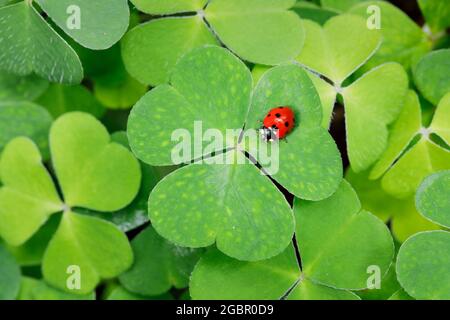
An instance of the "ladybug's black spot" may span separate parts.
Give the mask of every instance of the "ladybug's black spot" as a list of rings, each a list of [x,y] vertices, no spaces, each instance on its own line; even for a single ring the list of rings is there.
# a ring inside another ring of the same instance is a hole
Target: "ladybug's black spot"
[[[279,109],[284,109],[284,107],[280,107]]]
[[[278,118],[282,117],[281,116],[281,114],[277,113],[275,116]]]
[[[289,122],[285,122],[285,127],[289,127]]]

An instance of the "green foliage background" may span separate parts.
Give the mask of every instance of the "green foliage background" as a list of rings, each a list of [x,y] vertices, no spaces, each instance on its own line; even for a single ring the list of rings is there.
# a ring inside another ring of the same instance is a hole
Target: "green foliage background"
[[[396,1],[326,0],[25,0],[0,0],[0,299],[43,300],[76,299],[89,300],[226,299],[359,300],[450,299],[450,33],[450,2],[438,0]],[[298,122],[287,143],[280,143],[279,171],[269,177],[260,173],[268,168],[252,145],[241,139],[229,141],[226,150],[209,149],[206,142],[200,154],[194,147],[188,163],[171,163],[172,132],[180,127],[194,133],[194,121],[202,121],[203,129],[258,129],[269,108],[290,105]],[[78,7],[81,12],[81,29],[70,28],[66,21]],[[80,288],[69,286],[74,265],[81,271]],[[254,163],[215,164],[218,160],[250,157]],[[373,276],[378,276],[382,283],[373,289]],[[380,28],[371,28],[380,14]]]

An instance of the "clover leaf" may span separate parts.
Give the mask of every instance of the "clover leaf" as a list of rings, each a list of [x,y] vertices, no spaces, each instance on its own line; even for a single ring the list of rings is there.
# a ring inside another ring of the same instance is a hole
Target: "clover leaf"
[[[153,14],[172,14],[190,11],[197,11],[197,16],[175,16],[152,20],[138,26],[127,33],[123,41],[122,49],[125,66],[130,74],[144,84],[156,85],[168,82],[173,68],[181,57],[193,49],[201,47],[208,44],[213,45],[221,42],[243,59],[255,63],[274,65],[292,60],[299,54],[303,43],[303,30],[301,21],[295,13],[287,10],[295,4],[295,0],[284,0],[274,1],[252,0],[245,1],[233,0],[214,0],[209,2],[203,11],[206,1],[197,1],[191,2],[175,0],[159,1],[151,1],[135,1],[138,8],[145,12]]]
[[[370,57],[374,55],[381,43],[381,37],[378,30],[369,30],[364,19],[354,15],[345,14],[329,19],[323,27],[311,21],[305,21],[306,39],[305,46],[297,60],[302,64],[330,80],[334,84],[336,93],[342,94],[346,112],[347,140],[347,148],[352,169],[358,172],[368,169],[381,155],[386,147],[388,138],[388,131],[387,126],[397,118],[402,108],[408,84],[408,78],[404,70],[398,63],[387,63],[371,70],[349,85],[342,87],[345,80],[367,62]],[[327,115],[332,115],[328,110]]]
[[[370,179],[377,179],[383,176],[382,181],[383,188],[389,193],[399,198],[405,198],[413,194],[423,179],[430,174],[442,170],[450,169],[450,152],[446,149],[437,144],[431,139],[431,135],[443,133],[442,138],[445,140],[450,141],[447,133],[450,127],[447,118],[448,109],[450,105],[449,101],[449,97],[444,97],[438,106],[431,124],[429,128],[424,128],[421,126],[422,120],[419,101],[416,94],[411,91],[408,95],[405,107],[393,128],[386,151],[374,167],[370,175]],[[414,140],[419,135],[419,141]]]
[[[257,118],[262,119],[270,108],[281,105],[290,105],[297,113],[299,124],[288,144],[280,147],[280,170],[273,178],[286,185],[288,190],[302,198],[316,200],[325,198],[335,191],[341,179],[342,166],[337,148],[329,134],[321,127],[321,105],[313,84],[303,69],[294,65],[276,67],[264,76],[255,90],[253,103],[250,108],[252,81],[250,73],[243,63],[225,49],[214,47],[206,47],[192,51],[179,61],[173,72],[171,85],[162,85],[151,91],[138,102],[131,112],[128,124],[128,132],[131,148],[138,158],[152,165],[172,165],[172,150],[180,143],[170,138],[175,129],[184,128],[195,135],[194,121],[202,121],[203,130],[216,129],[226,136],[228,129],[241,129],[245,122],[252,132],[257,128]],[[157,232],[178,245],[190,247],[205,247],[217,241],[218,249],[238,259],[259,260],[273,256],[282,251],[288,244],[294,231],[292,214],[281,194],[275,187],[253,164],[247,163],[243,165],[236,163],[236,158],[245,156],[235,147],[241,142],[235,137],[226,141],[226,148],[235,149],[221,154],[223,147],[211,148],[210,142],[194,142],[206,148],[200,150],[194,144],[185,162],[218,153],[204,164],[193,164],[176,171],[161,181],[150,195],[149,204],[150,218]],[[169,201],[169,194],[181,193],[176,204]],[[270,208],[263,208],[259,199],[272,200]],[[225,158],[233,159],[232,164],[220,165],[214,164]],[[328,172],[331,176],[322,176],[323,171]],[[254,149],[249,148],[250,155]],[[302,162],[302,166],[294,165]]]
[[[175,246],[159,236],[152,227],[148,227],[137,236],[131,243],[134,253],[135,260],[133,266],[119,277],[121,283],[128,291],[144,296],[153,296],[160,295],[168,291],[172,286],[176,288],[183,288],[188,287],[189,277],[194,266],[200,257],[201,251],[193,249],[179,247]]]
[[[113,211],[124,207],[132,201],[139,189],[141,175],[138,162],[126,148],[116,143],[111,143],[109,133],[94,117],[83,113],[67,113],[53,123],[50,133],[50,146],[53,166],[64,200],[60,199],[52,179],[42,164],[38,149],[29,139],[21,137],[14,139],[6,146],[1,159],[2,181],[4,185],[0,190],[0,234],[11,245],[19,245],[30,239],[52,214],[64,211],[60,223],[45,252],[42,265],[45,280],[55,287],[74,293],[86,294],[93,290],[100,279],[115,277],[127,269],[132,263],[132,252],[126,237],[114,224],[100,219],[75,213],[77,207],[84,207],[99,211]],[[82,273],[80,289],[73,292],[66,288],[67,268],[72,265],[78,265]]]
[[[316,74],[307,70],[307,74],[313,83],[315,88],[316,89],[320,99],[322,107],[322,127],[326,129],[330,128],[330,120],[332,117],[333,109],[336,102],[336,91],[334,87],[326,81],[321,78]],[[270,67],[260,65],[256,65],[252,70],[253,82],[255,86],[259,83],[259,81],[262,77],[270,68]]]
[[[273,256],[282,251],[289,243],[294,231],[294,223],[292,213],[288,204],[274,185],[252,164],[241,165],[237,164],[221,165],[215,164],[193,164],[176,171],[165,178],[156,186],[149,199],[149,217],[158,233],[178,245],[190,247],[206,247],[216,242],[219,249],[228,255],[243,260],[259,260]],[[178,194],[177,202],[168,201],[169,194]],[[263,207],[263,199],[271,203],[270,207]],[[237,151],[229,151],[228,156],[235,157]]]
[[[327,130],[320,127],[322,123],[321,101],[309,76],[302,68],[292,65],[287,65],[274,68],[265,73],[260,80],[254,91],[251,105],[246,122],[246,128],[260,129],[261,121],[267,114],[269,108],[266,106],[290,106],[296,114],[298,129],[293,131],[288,138],[288,143],[279,143],[279,171],[272,177],[297,197],[310,200],[321,200],[331,195],[337,189],[342,177],[342,168],[341,159],[335,143]],[[258,153],[254,150],[248,149],[255,159],[259,160]],[[263,168],[267,167],[262,163]]]
[[[0,269],[0,300],[10,300],[15,299],[19,291],[20,285],[20,269],[13,256],[8,252],[4,246],[0,244],[0,262],[1,260]]]
[[[74,112],[64,115],[55,121],[50,132],[50,144],[53,164],[64,198],[65,204],[71,207],[76,206],[85,207],[99,211],[112,211],[122,208],[133,200],[139,188],[141,175],[138,162],[126,148],[116,143],[111,143],[109,133],[96,119],[83,113]]]
[[[430,53],[422,58],[414,69],[413,71],[415,84],[426,99],[435,105],[437,105],[440,101],[450,90],[450,80],[448,75],[450,72],[450,49],[440,50]]]
[[[297,60],[309,68],[331,80],[339,86],[354,72],[368,60],[373,55],[380,45],[381,41],[381,34],[376,30],[369,30],[366,26],[365,20],[357,16],[345,14],[332,18],[327,21],[323,27],[311,21],[304,21],[304,25],[306,32],[306,38],[305,45]]]
[[[49,155],[48,144],[48,135],[51,124],[53,120],[50,114],[43,108],[35,104],[28,102],[4,102],[0,104],[0,152],[2,151],[6,144],[14,138],[20,136],[25,136],[30,138],[36,143],[43,154],[44,158],[47,159]]]
[[[441,171],[426,178],[420,186],[416,194],[416,205],[419,212],[426,218],[445,227],[450,228],[450,201],[449,197],[450,189],[450,171]]]
[[[53,82],[72,83],[80,83],[83,77],[83,70],[79,59],[75,52],[50,26],[40,15],[34,7],[26,1],[19,2],[19,3],[0,8],[0,31],[2,35],[0,39],[0,44],[4,49],[0,57],[0,68],[13,73],[23,76],[34,73]],[[25,21],[24,25],[18,25],[16,21]]]
[[[205,9],[205,18],[210,24],[213,31],[228,48],[242,58],[251,62],[269,65],[274,65],[292,60],[300,52],[303,41],[303,31],[301,22],[295,13],[288,11],[297,1],[291,0],[265,1],[257,0],[249,0],[244,2],[239,0],[212,0]]]
[[[44,281],[28,277],[22,277],[21,284],[20,292],[17,300],[95,300],[95,293],[93,292],[85,295],[73,294],[62,291],[48,285]]]
[[[426,33],[406,14],[395,6],[385,1],[367,1],[354,6],[347,12],[359,15],[367,20],[368,14],[368,7],[373,6],[378,7],[381,20],[381,32],[383,37],[383,41],[379,49],[363,68],[366,71],[371,68],[386,62],[397,62],[403,65],[407,69],[415,65],[421,57],[431,50],[431,42],[428,38]]]
[[[70,211],[65,211],[58,229],[49,244],[43,258],[42,267],[43,275],[47,282],[60,289],[86,295],[94,289],[101,279],[113,278],[129,268],[133,260],[133,256],[126,236],[113,224],[104,220],[74,213]],[[68,276],[67,269],[73,265],[77,265],[81,273],[80,288],[72,289],[66,287]]]
[[[207,47],[194,50],[183,58],[176,66],[172,76],[171,86],[167,85],[159,86],[146,95],[134,106],[128,121],[128,133],[131,148],[138,158],[151,165],[172,165],[172,150],[180,143],[171,139],[172,134],[176,129],[185,128],[194,134],[194,121],[202,120],[202,130],[217,129],[225,136],[227,129],[239,129],[243,126],[250,102],[252,82],[251,75],[243,63],[224,49],[217,47]],[[192,145],[192,153],[188,160],[203,156]],[[204,142],[202,150],[211,143]],[[232,143],[225,147],[234,147]]]
[[[39,104],[43,106],[56,118],[68,112],[77,111],[87,112],[99,118],[104,114],[105,110],[103,106],[99,103],[88,89],[81,85],[69,86],[58,84],[51,84],[48,88],[36,101]]]
[[[1,174],[3,186],[0,190],[0,233],[3,239],[9,243],[16,246],[21,245],[33,235],[47,220],[50,215],[63,210],[63,204],[60,199],[51,177],[41,162],[41,157],[38,149],[35,144],[26,138],[20,137],[11,141],[5,148],[2,154],[1,161]]]
[[[388,230],[384,224],[369,213],[360,210],[358,198],[348,183],[343,181],[339,190],[328,199],[317,202],[307,202],[296,200],[295,209],[297,224],[296,237],[302,264],[297,261],[294,246],[290,246],[281,254],[268,260],[253,262],[241,262],[228,257],[213,249],[206,253],[196,266],[191,277],[190,292],[194,299],[210,298],[215,299],[278,299],[282,298],[295,299],[359,299],[355,294],[345,290],[367,288],[367,268],[372,265],[377,265],[383,275],[388,271],[394,254],[393,242]]]
[[[421,300],[425,299],[446,300],[450,299],[450,277],[448,273],[448,267],[450,264],[450,232],[442,231],[431,231],[419,233],[413,236],[406,241],[399,250],[397,262],[397,276],[400,283],[407,293],[414,298]]]
[[[72,38],[83,46],[91,49],[100,50],[109,48],[121,38],[128,28],[129,20],[129,10],[127,0],[115,0],[117,1],[101,0],[92,1],[86,0],[36,0],[40,6],[55,23],[66,33]],[[77,6],[81,14],[80,28],[73,28],[67,23],[68,17],[67,12],[72,6]]]
[[[50,25],[41,15],[30,0],[26,0],[0,8],[0,31],[2,35],[0,43],[6,50],[2,51],[0,62],[0,68],[22,76],[34,73],[52,82],[73,84],[80,83],[83,77],[83,71],[81,63],[76,53],[68,44]],[[120,39],[127,29],[129,20],[129,11],[127,1],[123,0],[111,2],[107,0],[92,1],[86,0],[36,0],[42,10],[65,32],[71,37],[84,46],[93,49],[105,49],[111,46]],[[68,19],[79,19],[74,27],[68,23]],[[16,21],[24,21],[19,26]],[[97,12],[103,12],[99,17]],[[72,18],[70,14],[78,16]]]

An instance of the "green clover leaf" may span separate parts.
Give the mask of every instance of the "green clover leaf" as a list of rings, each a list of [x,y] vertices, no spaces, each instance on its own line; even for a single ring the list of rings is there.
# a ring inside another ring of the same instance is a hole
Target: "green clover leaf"
[[[303,44],[303,30],[301,21],[295,13],[287,10],[295,4],[295,0],[280,0],[276,1],[256,0],[241,1],[237,0],[214,0],[209,2],[203,12],[202,8],[207,1],[199,1],[191,2],[175,0],[153,1],[135,1],[138,8],[148,13],[157,14],[169,14],[190,11],[198,11],[196,16],[167,17],[153,20],[138,26],[127,33],[122,44],[122,52],[126,68],[131,75],[144,84],[157,85],[168,82],[173,69],[179,59],[191,50],[208,44],[215,45],[221,42],[243,59],[251,62],[272,65],[293,60],[299,53]]]
[[[358,172],[368,169],[381,155],[386,147],[388,139],[388,131],[387,126],[397,118],[402,108],[408,84],[408,78],[404,70],[398,63],[387,63],[373,69],[365,74],[348,86],[342,87],[343,82],[363,65],[370,57],[374,55],[381,43],[381,38],[378,30],[368,30],[365,20],[358,16],[345,14],[329,19],[323,27],[311,21],[305,21],[306,37],[305,47],[297,60],[308,68],[326,77],[335,84],[335,96],[340,93],[343,97],[346,113],[347,137],[347,147],[352,169]],[[325,115],[331,117],[332,103],[326,104]],[[329,86],[325,86],[326,97],[331,95]],[[323,123],[329,123],[331,118],[327,118]],[[333,98],[327,100],[333,102]]]
[[[131,243],[134,253],[135,260],[133,266],[119,277],[121,284],[128,290],[133,293],[144,296],[153,296],[160,295],[168,291],[172,286],[179,289],[188,287],[189,277],[196,263],[200,257],[201,251],[193,249],[184,248],[175,246],[159,236],[152,227],[148,227],[137,236]]]
[[[393,63],[388,63],[371,70],[348,87],[344,88],[342,93],[346,110],[348,152],[352,167],[356,171],[362,171],[369,168],[383,153],[388,143],[388,125],[395,121],[402,109],[408,81],[406,74],[400,65]],[[389,80],[388,84],[379,80],[380,79]]]
[[[406,14],[395,6],[385,1],[368,1],[356,5],[347,12],[356,14],[366,19],[368,18],[368,7],[375,6],[379,8],[381,21],[381,32],[383,37],[383,41],[379,49],[363,68],[366,71],[383,63],[390,62],[397,62],[403,65],[405,69],[409,69],[419,61],[421,57],[431,50],[431,42],[428,38],[426,33]]]
[[[384,223],[365,211],[361,211],[358,198],[348,183],[344,181],[337,192],[328,199],[317,202],[296,201],[295,208],[297,223],[296,237],[301,259],[300,268],[292,245],[279,255],[267,260],[255,262],[246,262],[238,261],[224,255],[214,248],[204,255],[196,266],[191,277],[190,292],[194,299],[275,299],[285,298],[292,299],[359,299],[356,295],[346,290],[368,288],[368,266],[377,265],[383,275],[389,270],[394,254],[394,245],[389,232]]]
[[[49,155],[48,136],[51,124],[53,120],[51,116],[44,108],[29,102],[4,102],[0,104],[0,153],[7,143],[16,137],[25,136],[33,140],[37,144],[43,155],[44,159],[47,159]]]
[[[178,60],[186,53],[193,49],[208,44],[216,44],[218,43],[200,16],[188,17],[170,17],[162,19],[157,19],[138,26],[129,31],[125,36],[122,42],[122,53],[126,69],[132,76],[144,84],[152,85],[156,85],[168,82],[171,73]]]
[[[47,14],[58,26],[73,39],[85,47],[97,50],[107,49],[120,40],[127,30],[129,22],[129,10],[127,0],[118,0],[114,1],[104,0],[98,0],[94,1],[86,0],[36,0],[40,6]],[[69,26],[67,22],[68,18],[67,10],[74,6],[78,7],[81,15],[80,28],[74,28]]]
[[[420,186],[416,194],[416,205],[419,212],[427,219],[445,227],[450,228],[450,202],[449,198],[450,188],[450,171],[442,171],[427,177]]]
[[[450,26],[450,6],[448,2],[436,0],[418,0],[419,7],[424,15],[428,26],[430,27],[433,32],[437,33],[445,29]]]
[[[422,120],[419,101],[416,94],[411,91],[408,95],[405,107],[400,116],[394,125],[393,130],[389,139],[388,147],[383,155],[373,168],[369,178],[373,179],[377,179],[383,176],[382,183],[383,188],[389,193],[399,198],[405,198],[411,196],[425,177],[435,172],[442,170],[450,169],[450,152],[437,144],[431,140],[431,134],[438,134],[443,133],[442,138],[450,141],[447,133],[450,127],[447,118],[449,103],[449,97],[444,97],[439,105],[429,128],[421,128]],[[419,141],[414,140],[419,135]]]
[[[26,1],[19,2],[19,3],[0,8],[0,45],[6,50],[2,50],[0,58],[0,68],[13,73],[23,76],[35,73],[41,77],[45,78],[52,82],[71,83],[80,83],[83,77],[83,71],[81,63],[75,52],[50,26],[40,15],[33,6]],[[24,21],[23,25],[18,25],[16,21]]]
[[[296,14],[288,10],[295,4],[295,0],[281,0],[273,1],[249,0],[245,1],[235,0],[212,0],[205,9],[205,18],[210,24],[214,32],[229,49],[247,61],[268,65],[273,65],[290,61],[299,54],[303,43],[303,31],[301,22]]]
[[[369,30],[364,19],[354,15],[340,15],[327,21],[323,27],[311,21],[304,21],[304,25],[306,32],[306,38],[305,45],[297,60],[309,68],[331,80],[339,86],[354,72],[366,62],[377,50],[381,42],[381,34],[376,30]]]
[[[273,256],[280,252],[290,243],[294,230],[294,223],[292,213],[288,204],[275,186],[252,164],[241,165],[237,164],[224,165],[210,164],[193,164],[176,171],[165,178],[156,186],[149,199],[149,215],[154,227],[161,235],[180,246],[195,247],[206,247],[216,242],[219,249],[226,254],[241,260],[259,260]],[[168,194],[179,194],[179,199],[175,203],[167,200]],[[264,207],[262,199],[271,203],[270,207]],[[235,157],[237,151],[231,151],[226,155]]]
[[[111,143],[109,133],[96,119],[83,113],[74,112],[64,115],[55,121],[50,132],[50,144],[53,164],[64,198],[65,204],[72,207],[78,206],[100,211],[112,211],[120,209],[130,203],[138,192],[141,175],[138,162],[126,148],[116,143]]]
[[[202,130],[217,129],[225,136],[227,129],[231,128],[235,129],[242,128],[250,101],[252,82],[251,76],[245,65],[238,59],[225,50],[218,47],[207,47],[194,50],[183,58],[174,69],[171,85],[162,85],[156,88],[146,95],[134,106],[128,121],[128,132],[131,148],[138,158],[151,165],[173,165],[171,151],[180,143],[170,138],[175,129],[184,128],[194,133],[194,121],[202,120]],[[192,145],[191,160],[204,155],[197,153]],[[204,142],[202,150],[211,143]]]
[[[140,185],[140,172],[139,163],[126,148],[116,143],[111,143],[109,133],[94,117],[83,113],[68,113],[53,123],[50,133],[50,143],[53,165],[65,202],[60,199],[52,180],[42,164],[38,149],[29,139],[21,137],[14,139],[6,146],[1,159],[1,167],[3,186],[0,190],[0,234],[11,245],[20,245],[33,236],[52,214],[64,211],[58,228],[49,243],[44,255],[42,267],[45,280],[53,286],[73,293],[66,287],[67,269],[69,265],[77,265],[82,269],[81,288],[74,293],[84,294],[91,292],[101,279],[115,277],[127,269],[132,263],[132,252],[126,236],[112,223],[96,218],[78,214],[72,211],[72,207],[84,207],[99,211],[114,211],[122,208],[131,202],[137,193]]]
[[[326,81],[319,77],[318,75],[307,70],[307,74],[313,83],[316,90],[319,96],[321,102],[322,108],[322,127],[326,129],[330,128],[330,120],[332,117],[333,110],[337,97],[335,88],[330,84]],[[270,68],[270,67],[260,65],[256,65],[252,70],[253,82],[255,86],[259,83],[259,81],[262,77]]]
[[[47,284],[42,280],[40,280],[28,277],[22,277],[21,284],[20,292],[17,300],[95,300],[95,292],[86,295],[72,294],[59,290]]]
[[[4,246],[0,244],[0,262],[1,260],[0,269],[0,300],[10,300],[15,299],[19,292],[20,284],[20,269],[13,256],[8,252]]]
[[[172,139],[173,130],[184,128],[195,134],[194,121],[202,120],[203,130],[216,129],[225,137],[228,129],[241,129],[246,121],[247,127],[253,130],[259,128],[258,119],[262,119],[271,106],[289,105],[296,111],[299,121],[299,129],[293,132],[287,144],[280,146],[280,171],[273,176],[294,194],[306,199],[319,200],[333,194],[342,178],[342,166],[337,148],[329,134],[321,127],[321,105],[313,84],[304,70],[294,65],[276,67],[263,76],[254,93],[253,102],[249,111],[252,82],[250,73],[243,63],[225,49],[214,47],[205,47],[188,53],[176,66],[172,76],[171,85],[161,85],[142,98],[132,110],[128,124],[128,133],[132,150],[142,160],[152,165],[172,165],[172,150],[180,143]],[[215,165],[225,158],[233,159],[244,156],[240,150],[229,150],[225,153],[213,157],[205,164],[194,164],[178,170],[161,181],[150,195],[149,204],[150,218],[157,232],[178,245],[190,247],[204,247],[216,242],[220,250],[233,257],[246,260],[259,260],[279,254],[288,244],[294,231],[292,214],[286,202],[272,183],[252,164]],[[217,149],[211,148],[210,142],[202,141],[204,149],[198,149],[195,141],[187,161],[222,152],[222,146]],[[181,193],[180,200],[175,204],[167,200],[168,194]],[[240,141],[235,137],[226,141],[226,148],[235,148]],[[272,201],[272,206],[263,210],[260,197]],[[254,149],[245,146],[252,155]],[[331,175],[324,176],[322,172],[327,172]],[[203,203],[209,203],[205,209]],[[253,186],[247,184],[252,180]]]
[[[418,299],[445,300],[450,299],[450,276],[448,272],[448,268],[450,264],[450,232],[442,231],[430,231],[416,234],[407,240],[399,250],[397,262],[397,276],[400,283],[407,293],[414,298]]]
[[[50,25],[40,14],[34,6],[32,1],[26,0],[0,8],[0,44],[8,50],[3,50],[0,61],[0,68],[22,76],[34,73],[52,82],[72,84],[80,83],[83,77],[83,69],[80,61],[76,53],[71,47]],[[112,2],[107,0],[92,1],[86,0],[36,0],[42,10],[68,35],[83,46],[96,50],[109,48],[120,39],[128,28],[129,20],[129,8],[126,0],[121,0]],[[70,19],[78,20],[74,27],[68,23]],[[18,26],[17,21],[23,21],[22,25]],[[97,12],[103,12],[99,16]]]
[[[21,245],[33,235],[47,220],[49,216],[62,210],[63,206],[53,182],[52,179],[41,162],[42,160],[38,149],[35,144],[26,138],[19,137],[11,141],[5,148],[2,154],[1,161],[1,173],[3,186],[0,190],[0,233],[3,239],[9,243],[16,246]]]
[[[113,278],[129,268],[133,262],[133,257],[127,237],[113,224],[104,220],[74,213],[70,211],[65,211],[58,229],[49,244],[43,258],[42,269],[44,277],[48,283],[65,291],[72,291],[65,286],[68,278],[67,270],[69,266],[74,265],[78,266],[81,272],[80,289],[72,289],[73,293],[86,294],[92,291],[101,279],[106,279]]]
[[[99,118],[104,114],[105,110],[103,106],[98,102],[88,89],[81,85],[69,86],[58,84],[51,84],[48,88],[36,101],[39,104],[43,106],[56,118],[68,112],[77,111],[87,112]]]
[[[342,175],[341,159],[334,141],[327,131],[319,126],[322,124],[321,102],[309,75],[301,68],[292,64],[271,69],[263,75],[254,91],[252,102],[246,122],[246,128],[260,129],[262,120],[267,114],[268,106],[290,106],[296,114],[298,129],[293,131],[288,138],[288,143],[279,143],[279,171],[272,177],[299,198],[311,200],[321,200],[331,195],[338,188]],[[257,152],[249,149],[250,154],[259,161]]]
[[[450,90],[450,78],[448,75],[450,72],[450,49],[440,50],[430,53],[422,58],[414,69],[413,71],[414,77],[414,82],[424,97],[433,104],[437,105],[440,101]]]

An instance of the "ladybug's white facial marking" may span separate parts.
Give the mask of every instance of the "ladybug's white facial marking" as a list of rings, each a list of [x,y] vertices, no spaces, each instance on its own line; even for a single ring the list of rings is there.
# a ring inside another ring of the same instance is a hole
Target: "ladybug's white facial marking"
[[[276,140],[278,140],[278,129],[276,128],[271,128],[263,127],[260,129],[260,133],[261,135],[263,140],[267,142],[272,142]]]

